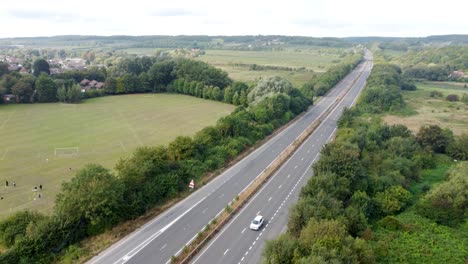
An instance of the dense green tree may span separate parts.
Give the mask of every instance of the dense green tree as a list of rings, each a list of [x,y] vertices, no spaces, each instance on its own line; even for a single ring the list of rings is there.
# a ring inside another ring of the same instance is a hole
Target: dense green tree
[[[452,157],[455,159],[460,160],[468,160],[468,133],[464,133],[459,136],[455,138],[455,140],[450,143],[447,149],[447,153]]]
[[[333,142],[324,146],[321,152],[321,158],[314,166],[314,173],[316,175],[329,172],[335,174],[339,177],[343,177],[349,180],[352,190],[365,190],[367,186],[365,169],[360,161],[360,154],[359,149],[355,146],[346,144],[342,144]]]
[[[312,218],[300,234],[299,241],[305,252],[305,256],[309,255],[321,257],[327,262],[336,263],[374,263],[374,256],[370,247],[362,240],[358,238],[354,239],[347,233],[346,226],[336,220],[318,220]]]
[[[53,80],[52,78],[45,74],[41,74],[36,80],[35,84],[35,88],[37,93],[37,97],[39,102],[53,102],[57,101],[57,88],[56,84]]]
[[[57,98],[59,102],[61,102],[65,103],[67,100],[67,88],[66,90],[65,86],[63,86],[57,89]]]
[[[118,179],[114,176],[106,169],[99,165],[93,164],[89,164],[78,171],[71,181],[62,184],[62,190],[57,196],[55,210],[57,216],[79,222],[85,221],[87,228],[86,228],[88,235],[97,234],[111,227],[122,218],[123,192],[123,186]]]
[[[116,168],[120,179],[123,183],[125,187],[124,189],[125,205],[126,218],[137,216],[164,199],[168,194],[173,192],[174,188],[178,188],[178,179],[173,174],[169,174],[171,167],[175,165],[169,159],[167,147],[158,146],[156,147],[141,147],[136,150],[130,158],[122,159],[117,163]],[[150,191],[150,194],[145,194],[145,190]]]
[[[8,64],[4,62],[0,62],[0,78],[4,75],[9,73],[8,66]]]
[[[106,93],[111,94],[115,94],[117,91],[117,82],[116,78],[112,77],[107,77],[105,81],[104,89]]]
[[[15,213],[10,216],[6,219],[0,222],[0,242],[3,246],[10,247],[14,245],[16,240],[22,239],[22,237],[26,236],[28,226],[44,218],[45,217],[36,212],[24,211],[19,212]]]
[[[420,201],[417,207],[417,212],[422,215],[434,220],[438,223],[454,227],[464,222],[468,219],[468,163],[460,163],[448,173],[448,180],[436,186],[425,195]]]
[[[377,193],[375,197],[375,202],[378,207],[383,214],[383,216],[394,214],[401,210],[407,205],[411,198],[411,194],[400,185],[396,185],[389,188],[382,192]]]
[[[33,68],[33,74],[37,77],[42,73],[44,73],[48,75],[50,74],[49,64],[46,60],[42,59],[38,59],[34,61]]]
[[[167,61],[157,62],[153,64],[148,72],[148,77],[150,81],[150,85],[154,88],[153,92],[161,92],[165,91],[167,86],[175,79],[175,73],[174,71],[176,63],[173,60]]]
[[[170,159],[176,161],[180,160],[189,159],[193,157],[195,153],[195,145],[191,137],[181,136],[179,136],[169,144],[168,149],[168,155]]]
[[[4,88],[6,94],[7,93],[11,93],[11,90],[12,88],[21,77],[18,73],[14,72],[13,73],[5,74],[0,80],[0,87]]]
[[[268,264],[283,264],[294,263],[295,252],[299,246],[297,239],[288,234],[282,234],[274,240],[266,241],[265,248],[263,252],[264,261],[261,263]]]
[[[24,103],[31,103],[34,101],[33,98],[33,92],[34,94],[33,85],[33,81],[25,78],[23,78],[16,82],[15,85],[12,87],[11,92],[12,94],[16,95],[17,99],[17,102]]]
[[[445,153],[447,148],[453,139],[453,134],[448,130],[442,130],[439,126],[435,125],[431,125],[429,126],[425,126],[420,128],[419,132],[417,133],[416,138],[420,145],[424,147],[429,147],[433,151],[439,153]]]
[[[67,89],[67,101],[70,103],[80,103],[81,101],[82,96],[81,87],[77,84]]]
[[[248,94],[248,99],[249,103],[255,102],[257,103],[261,101],[266,97],[281,93],[285,94],[289,94],[293,88],[292,84],[287,80],[278,76],[273,76],[275,77],[271,77],[265,78],[260,80],[257,84]]]
[[[192,60],[185,59],[181,59],[177,61],[175,68],[175,73],[177,78],[181,78],[187,81],[197,81],[209,86],[216,86],[223,89],[231,84],[232,80],[229,78],[227,73],[208,64],[204,62]]]

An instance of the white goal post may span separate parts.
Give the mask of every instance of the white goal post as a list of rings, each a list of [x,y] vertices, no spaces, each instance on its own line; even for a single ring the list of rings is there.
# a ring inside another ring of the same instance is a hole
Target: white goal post
[[[70,147],[68,148],[55,148],[54,154],[56,155],[54,156],[69,156],[78,155],[79,151],[79,147]]]

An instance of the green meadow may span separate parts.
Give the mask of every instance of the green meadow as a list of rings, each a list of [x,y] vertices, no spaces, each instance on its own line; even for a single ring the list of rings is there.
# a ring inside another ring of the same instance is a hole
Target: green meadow
[[[468,104],[461,101],[464,94],[468,97],[468,89],[464,87],[464,83],[434,82],[428,82],[427,81],[417,83],[417,91],[403,91],[403,96],[405,100],[414,113],[407,116],[388,115],[384,117],[384,121],[390,124],[403,124],[416,133],[421,126],[436,124],[443,128],[449,128],[457,135],[468,132]],[[457,102],[450,102],[445,99],[450,94],[456,94],[461,100]],[[439,92],[442,96],[431,97],[431,92]]]
[[[99,163],[112,170],[118,159],[128,157],[138,146],[166,144],[178,136],[190,136],[205,127],[216,123],[218,119],[234,110],[234,106],[228,104],[181,95],[171,94],[140,94],[138,95],[111,96],[87,100],[80,104],[63,104],[59,103],[37,104],[0,105],[0,134],[3,138],[0,142],[0,195],[4,198],[0,202],[0,218],[3,218],[15,211],[23,209],[32,209],[47,213],[53,208],[55,196],[60,190],[61,183],[70,179],[85,163]],[[37,198],[38,192],[32,191],[34,186],[43,185],[42,198]],[[9,180],[9,187],[5,187],[5,180]],[[12,186],[16,181],[16,187]]]
[[[224,70],[229,73],[230,77],[236,80],[252,83],[260,77],[266,77],[278,75],[291,81],[297,88],[309,80],[314,73],[319,73],[324,72],[331,66],[341,61],[340,54],[343,50],[329,48],[307,47],[294,49],[290,48],[282,50],[249,51],[233,50],[206,50],[206,54],[198,57],[196,59],[204,61]],[[291,71],[281,70],[249,70],[252,64],[263,66],[298,68],[305,68],[302,70]]]

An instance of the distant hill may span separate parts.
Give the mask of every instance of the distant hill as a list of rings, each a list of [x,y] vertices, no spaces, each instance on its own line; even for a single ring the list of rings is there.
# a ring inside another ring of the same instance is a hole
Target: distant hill
[[[409,44],[436,43],[441,43],[448,42],[451,44],[468,44],[468,35],[436,35],[434,36],[423,37],[413,38],[389,37],[380,37],[376,36],[362,37],[351,37],[343,38],[345,41],[353,43],[361,43],[384,42],[404,42]]]
[[[212,36],[200,35],[190,36],[186,35],[174,36],[162,36],[158,35],[150,36],[94,36],[66,35],[64,36],[42,37],[16,38],[6,38],[0,39],[0,46],[12,45],[59,47],[75,47],[79,46],[88,47],[97,47],[132,48],[218,48],[226,47],[242,49],[245,48],[272,47],[286,45],[296,45],[338,47],[344,47],[352,45],[339,38],[319,38],[296,36],[264,35],[236,36]]]

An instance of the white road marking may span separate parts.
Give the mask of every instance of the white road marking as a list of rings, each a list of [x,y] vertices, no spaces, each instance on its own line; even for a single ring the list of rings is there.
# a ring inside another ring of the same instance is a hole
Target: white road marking
[[[225,254],[229,251],[229,247],[224,253],[223,255],[227,255]]]
[[[163,250],[167,245],[167,243],[163,245],[160,250]]]
[[[289,173],[287,177],[290,178],[290,174]]]
[[[122,264],[127,262],[128,260],[139,252],[143,249],[155,239],[159,236],[189,212],[195,207],[199,204],[206,199],[206,196],[203,198],[186,211],[171,222],[167,225],[151,236],[140,244],[134,248],[129,252],[122,258],[115,262],[116,263],[121,262],[119,261],[123,260]]]
[[[297,165],[293,168],[296,169],[298,166]]]
[[[244,228],[241,233],[242,234],[245,232],[246,228]]]
[[[281,185],[277,188],[280,189],[281,189],[282,185]]]
[[[269,197],[268,202],[273,198],[271,197]]]

